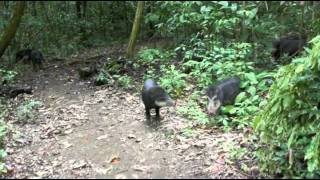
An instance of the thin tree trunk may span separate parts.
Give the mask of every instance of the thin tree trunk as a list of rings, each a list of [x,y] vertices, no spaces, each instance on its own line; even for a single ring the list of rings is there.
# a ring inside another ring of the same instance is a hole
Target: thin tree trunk
[[[85,13],[86,15],[87,2],[85,1],[78,1],[76,2],[77,14],[78,18],[85,23],[86,23],[86,18]],[[85,28],[85,24],[82,23],[81,22],[79,31],[81,35],[81,41],[83,41],[87,40],[87,37]]]
[[[247,29],[245,23],[245,18],[243,17],[241,21],[241,41],[245,41],[245,43],[248,39],[248,34]],[[246,1],[243,1],[242,4],[244,10],[246,10]]]
[[[312,1],[312,7],[313,5],[312,12],[312,18],[311,22],[314,22],[315,18],[315,9],[316,11],[315,1]]]
[[[6,49],[9,45],[11,41],[14,37],[21,21],[22,17],[24,13],[25,5],[26,7],[26,2],[24,1],[17,1],[14,9],[13,16],[4,32],[0,41],[0,57],[3,55]]]
[[[48,10],[49,10],[43,1],[39,1],[39,2],[41,6],[47,21],[47,22],[51,22],[48,14]]]
[[[144,1],[138,1],[137,8],[133,25],[132,31],[130,37],[129,43],[127,51],[127,56],[128,58],[132,58],[133,57],[133,53],[135,46],[141,22],[143,15],[143,13]]]
[[[82,17],[85,18],[86,18],[87,5],[87,1],[82,1],[83,7],[83,12]]]
[[[304,17],[305,3],[304,1],[301,1],[300,5],[301,7],[301,13],[300,26],[299,30],[300,28],[300,36],[302,32],[303,34],[304,32]]]
[[[0,1],[0,12],[3,12],[4,8],[4,1]]]
[[[31,1],[32,7],[32,15],[36,17],[37,15],[36,2],[37,1]]]
[[[76,1],[76,13],[78,18],[81,19],[81,1]]]
[[[257,56],[258,52],[257,51],[258,45],[255,44],[254,47],[253,57],[253,61],[256,62],[257,60]],[[257,42],[257,40],[253,27],[251,32],[252,38],[252,42]]]
[[[127,1],[123,1],[124,10],[125,14],[125,20],[126,30],[126,34],[129,34],[130,31],[129,28],[128,13],[126,2]]]

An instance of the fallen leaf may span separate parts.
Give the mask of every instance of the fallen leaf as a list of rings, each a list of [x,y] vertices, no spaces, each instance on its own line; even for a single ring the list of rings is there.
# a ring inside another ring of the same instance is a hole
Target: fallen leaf
[[[127,177],[123,174],[119,174],[115,176],[115,179],[127,179]]]
[[[53,161],[52,164],[54,167],[57,167],[62,165],[62,163],[58,161]]]
[[[220,164],[225,164],[225,154],[220,154],[222,155],[219,155],[218,159],[215,161]]]
[[[48,173],[45,171],[38,171],[37,173],[36,171],[37,178],[41,178],[41,179]]]
[[[84,160],[80,160],[82,161],[76,163],[73,165],[73,169],[77,169],[86,167],[87,165],[87,164]]]
[[[67,130],[63,133],[65,134],[69,134],[73,132],[73,129],[68,129],[70,130]]]
[[[99,174],[104,174],[104,175],[108,173],[112,168],[113,167],[108,167],[110,168],[95,168],[94,170]]]
[[[146,166],[142,166],[136,165],[131,168],[135,171],[139,171],[142,172],[146,171],[148,167]]]
[[[108,134],[106,134],[101,136],[100,136],[96,139],[99,140],[100,140],[108,138]]]
[[[114,156],[114,158],[113,156],[109,162],[112,164],[118,164],[120,161],[120,157],[116,156]]]
[[[72,144],[68,143],[70,142],[64,141],[61,143],[63,145],[65,149],[66,149],[72,146]]]
[[[129,139],[133,139],[137,137],[133,134],[129,134],[128,137]]]

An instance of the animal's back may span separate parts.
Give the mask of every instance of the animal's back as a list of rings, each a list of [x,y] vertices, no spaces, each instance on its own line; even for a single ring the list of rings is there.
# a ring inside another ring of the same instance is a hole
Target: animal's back
[[[236,97],[239,94],[240,90],[240,78],[238,77],[234,77],[227,79],[220,82],[217,86],[223,93],[223,97],[224,96],[222,104],[226,105],[229,104],[233,104]]]
[[[151,79],[147,79],[144,84],[141,95],[142,95],[142,100],[145,105],[146,106],[150,107],[150,108],[154,106],[154,99],[152,95],[153,95],[151,91],[155,87],[157,87],[157,84]]]

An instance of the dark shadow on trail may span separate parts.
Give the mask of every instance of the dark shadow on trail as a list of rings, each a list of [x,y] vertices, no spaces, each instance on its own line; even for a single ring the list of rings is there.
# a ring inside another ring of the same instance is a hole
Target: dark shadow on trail
[[[160,121],[164,119],[162,117],[158,118],[160,117],[151,116],[149,120],[148,121],[145,117],[145,121],[142,123],[147,127],[151,129],[156,130],[157,130],[161,127],[162,123],[162,122]]]

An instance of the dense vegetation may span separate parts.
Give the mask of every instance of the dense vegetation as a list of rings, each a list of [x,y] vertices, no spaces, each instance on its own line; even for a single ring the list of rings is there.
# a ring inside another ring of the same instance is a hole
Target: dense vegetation
[[[141,42],[166,40],[160,47],[142,47],[132,61],[132,71],[144,72],[143,79],[152,78],[156,80],[175,98],[185,99],[187,104],[179,108],[179,113],[198,123],[209,127],[217,126],[224,130],[242,130],[255,128],[252,138],[256,143],[252,144],[255,153],[250,155],[258,160],[261,173],[266,176],[297,177],[315,178],[320,172],[319,146],[320,142],[319,125],[320,80],[319,76],[320,66],[320,42],[318,37],[313,40],[308,50],[290,63],[286,56],[275,62],[271,58],[272,40],[290,33],[307,34],[310,41],[320,32],[320,5],[317,1],[277,2],[262,1],[240,2],[214,1],[164,2],[145,2],[143,15],[137,44]],[[48,57],[66,57],[85,48],[103,47],[115,42],[128,43],[136,9],[137,2],[85,2],[64,1],[66,2],[27,2],[27,6],[15,36],[2,57],[0,63],[0,84],[11,84],[20,68],[13,67],[16,50],[29,47],[39,49]],[[222,108],[223,114],[209,119],[205,111],[207,100],[203,93],[207,86],[220,80],[235,75],[239,76],[243,90],[236,99],[236,103]],[[1,2],[0,26],[1,32],[8,26],[16,2]],[[117,80],[119,85],[125,88],[131,87],[133,77],[119,73],[121,68],[108,65],[104,68]],[[4,104],[0,106],[0,118],[2,125],[6,112]],[[103,82],[110,77],[101,72],[96,79]],[[0,129],[0,137],[4,136],[4,124]],[[0,150],[0,159],[6,153]],[[0,163],[0,171],[4,167]]]

